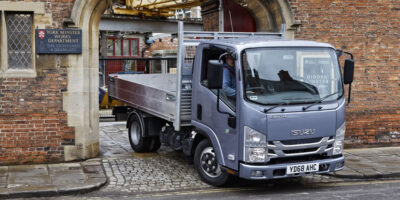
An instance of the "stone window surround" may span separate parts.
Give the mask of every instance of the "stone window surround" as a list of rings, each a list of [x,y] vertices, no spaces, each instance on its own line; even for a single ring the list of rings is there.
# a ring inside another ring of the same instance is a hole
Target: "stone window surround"
[[[35,15],[39,14],[44,15],[45,13],[45,4],[42,2],[19,2],[1,1],[0,4],[0,65],[0,78],[33,78],[37,76],[36,72],[35,59],[36,55],[35,44],[35,30],[34,30],[36,26],[35,21]],[[7,39],[5,19],[5,12],[32,12],[32,25],[33,23],[32,30],[32,67],[29,69],[8,69],[8,64]]]

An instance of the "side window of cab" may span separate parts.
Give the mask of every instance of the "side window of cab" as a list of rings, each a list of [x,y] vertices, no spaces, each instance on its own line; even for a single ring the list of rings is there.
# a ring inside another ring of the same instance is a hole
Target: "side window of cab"
[[[220,56],[221,55],[227,52],[222,49],[216,48],[204,48],[203,51],[202,55],[201,68],[201,73],[200,84],[205,87],[207,88],[208,83],[207,82],[207,74],[208,62],[211,60],[218,60]],[[224,90],[220,90],[220,97],[221,101],[229,107],[232,111],[236,110],[235,100],[227,97],[227,95],[222,91]],[[217,91],[218,90],[215,89],[211,90],[215,95],[217,95]]]

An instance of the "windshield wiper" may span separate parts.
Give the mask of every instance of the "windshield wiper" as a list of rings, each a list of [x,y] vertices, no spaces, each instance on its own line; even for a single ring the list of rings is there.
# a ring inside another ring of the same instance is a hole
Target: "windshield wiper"
[[[282,102],[284,103],[281,103],[277,105],[271,107],[267,109],[263,109],[265,110],[262,112],[266,113],[273,109],[283,105],[288,105],[288,103],[286,102]]]
[[[321,98],[317,101],[316,101],[313,103],[305,107],[303,107],[303,111],[304,111],[313,106],[322,102],[326,99],[336,94],[338,94],[338,92],[334,92],[334,93],[324,96],[326,97]]]

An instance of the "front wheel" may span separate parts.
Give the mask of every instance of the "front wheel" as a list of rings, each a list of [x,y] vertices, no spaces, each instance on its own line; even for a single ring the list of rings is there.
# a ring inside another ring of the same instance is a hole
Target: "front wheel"
[[[211,185],[216,186],[223,186],[227,184],[232,176],[222,170],[217,160],[216,153],[215,155],[214,148],[208,140],[202,140],[198,145],[195,152],[194,159],[194,163],[195,167],[203,181]]]

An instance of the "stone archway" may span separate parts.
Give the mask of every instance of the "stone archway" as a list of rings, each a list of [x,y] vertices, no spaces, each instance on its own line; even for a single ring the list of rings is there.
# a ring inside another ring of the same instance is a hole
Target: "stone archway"
[[[275,0],[276,3],[277,1],[277,6],[274,12],[280,14],[282,18],[282,21],[280,21],[286,25],[286,32],[285,37],[288,39],[294,39],[295,35],[295,32],[300,24],[300,22],[296,21],[294,18],[294,16],[290,6],[288,0]]]
[[[66,161],[91,158],[97,156],[99,152],[99,127],[98,94],[98,87],[99,79],[98,75],[99,53],[99,44],[98,35],[101,16],[108,7],[112,4],[113,0],[76,0],[71,15],[71,27],[82,28],[82,55],[69,55],[61,58],[60,64],[68,69],[68,90],[63,93],[63,109],[68,115],[68,126],[75,128],[75,145],[65,146],[64,151]],[[280,23],[285,22],[287,31],[286,34],[287,38],[294,38],[295,25],[289,4],[287,0],[272,0],[276,3],[274,7],[270,7],[261,0],[253,0],[256,1],[253,8],[249,8],[253,13],[260,12],[259,8],[256,9],[257,5],[263,5],[270,10],[260,10],[263,12],[269,11],[269,26],[264,25],[266,22],[261,19],[264,15],[259,18],[258,22],[262,28],[270,28],[271,24],[280,27]]]
[[[288,0],[233,0],[240,4],[245,4],[245,6],[253,16],[256,22],[257,27],[257,31],[262,32],[275,32],[280,31],[281,24],[286,24],[286,38],[290,39],[294,39],[294,32],[298,24],[295,23],[292,12],[289,5]]]
[[[113,0],[76,0],[71,15],[72,22],[71,26],[82,29],[82,55],[70,55],[63,58],[62,64],[68,68],[68,90],[63,95],[63,108],[68,114],[68,125],[75,128],[75,146],[65,146],[64,150],[65,156],[65,161],[90,158],[98,156],[99,150],[99,140],[98,87],[98,68],[99,58],[98,54],[99,50],[98,32],[98,28],[101,16],[104,12],[111,4]]]
[[[278,32],[281,28],[281,24],[286,24],[286,33],[285,37],[288,39],[294,39],[294,35],[297,28],[300,24],[294,19],[288,0],[209,0],[204,2],[202,6],[204,10],[202,11],[203,17],[204,29],[208,31],[215,31],[219,30],[219,24],[218,19],[223,21],[224,25],[227,17],[228,20],[231,16],[228,17],[224,16],[219,16],[221,13],[219,9],[219,2],[232,1],[236,4],[247,10],[255,21],[256,25],[257,31],[262,32]],[[221,15],[227,15],[227,10],[223,9],[224,13]],[[204,22],[205,20],[210,20],[206,22]]]

